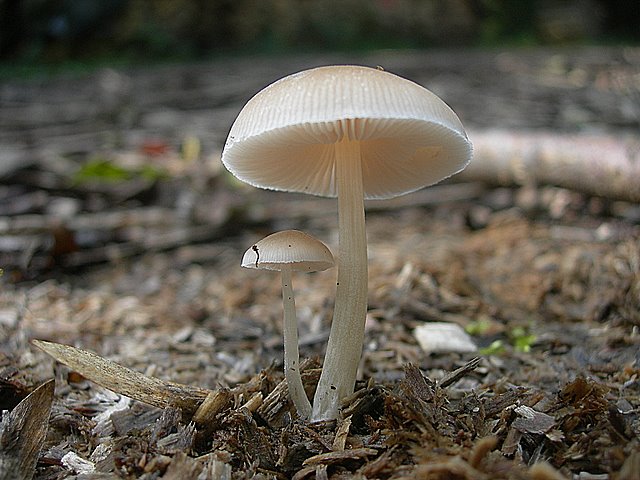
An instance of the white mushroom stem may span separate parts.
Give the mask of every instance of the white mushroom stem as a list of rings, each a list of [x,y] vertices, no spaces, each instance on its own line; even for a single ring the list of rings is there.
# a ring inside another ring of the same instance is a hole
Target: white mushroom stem
[[[312,421],[336,419],[341,400],[353,392],[357,370],[362,352],[367,304],[368,273],[367,266],[367,248],[365,227],[364,202],[360,142],[351,140],[346,137],[335,145],[335,158],[338,201],[339,250],[337,287],[333,319],[322,371],[314,399]]]
[[[306,420],[311,416],[311,405],[304,389],[299,368],[299,360],[298,339],[297,322],[295,302],[292,284],[292,272],[291,268],[287,266],[283,266],[281,271],[284,318],[283,326],[284,340],[284,370],[290,396],[300,417]]]

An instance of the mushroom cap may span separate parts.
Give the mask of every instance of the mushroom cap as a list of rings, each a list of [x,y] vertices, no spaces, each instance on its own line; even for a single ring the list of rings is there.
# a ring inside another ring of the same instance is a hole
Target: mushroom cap
[[[238,178],[254,186],[276,190],[293,191],[331,197],[336,197],[334,144],[346,138],[361,141],[362,172],[365,198],[391,198],[438,182],[464,169],[472,157],[472,146],[457,115],[437,96],[425,88],[405,78],[374,68],[344,65],[314,68],[284,77],[258,92],[242,109],[231,128],[222,153],[222,163]]]
[[[285,230],[269,235],[255,244],[246,251],[241,262],[242,267],[273,270],[281,270],[286,266],[295,271],[313,272],[325,270],[334,266],[334,259],[332,254],[325,244],[310,235],[297,230]]]

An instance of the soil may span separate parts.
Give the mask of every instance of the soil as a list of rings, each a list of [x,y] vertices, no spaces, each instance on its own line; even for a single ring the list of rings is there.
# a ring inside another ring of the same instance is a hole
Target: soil
[[[238,183],[219,164],[219,152],[232,119],[251,94],[278,77],[314,64],[354,62],[383,66],[432,88],[452,105],[471,131],[484,128],[637,134],[640,116],[640,50],[631,48],[588,48],[567,50],[384,52],[362,56],[229,59],[211,63],[124,71],[104,70],[88,76],[7,83],[2,86],[1,256],[4,272],[0,294],[0,472],[7,478],[78,479],[134,478],[229,479],[257,478],[594,479],[640,479],[640,211],[637,204],[543,184],[495,186],[472,180],[446,182],[395,201],[368,202],[369,302],[364,349],[355,395],[345,400],[337,421],[308,424],[299,420],[288,400],[282,372],[282,317],[279,278],[272,273],[239,268],[243,252],[266,234],[289,227],[307,231],[337,250],[335,201],[260,190]],[[331,319],[336,271],[294,276],[304,382],[310,396],[315,389]],[[142,403],[107,375],[101,386],[33,346],[33,338],[74,346],[151,377],[181,384],[165,396]],[[460,348],[447,337],[441,350],[425,350],[416,331],[438,321],[462,327],[474,348]],[[46,436],[18,468],[7,460],[37,431]],[[47,391],[35,388],[55,378],[50,415],[42,415]],[[15,426],[32,411],[40,414],[22,429]],[[87,173],[86,164],[102,166],[101,174]],[[118,178],[106,182],[105,171],[112,167]]]

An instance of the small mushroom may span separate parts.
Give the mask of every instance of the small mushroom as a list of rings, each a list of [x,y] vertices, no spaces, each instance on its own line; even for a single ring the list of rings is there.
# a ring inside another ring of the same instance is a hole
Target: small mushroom
[[[242,267],[281,271],[284,318],[284,371],[291,398],[300,417],[304,419],[310,418],[312,408],[303,386],[299,369],[298,336],[294,294],[292,284],[292,271],[310,272],[321,271],[333,267],[335,261],[330,251],[322,242],[303,232],[295,230],[286,230],[269,235],[255,244],[246,251],[242,260]]]
[[[338,276],[334,314],[322,372],[314,398],[312,421],[336,418],[340,401],[353,392],[363,345],[368,283],[364,199],[392,198],[431,185],[464,169],[472,157],[472,146],[458,117],[439,97],[418,84],[383,70],[358,66],[328,66],[303,71],[280,79],[256,94],[242,109],[231,128],[222,153],[222,162],[236,177],[254,186],[278,190],[293,191],[337,198],[339,239]]]

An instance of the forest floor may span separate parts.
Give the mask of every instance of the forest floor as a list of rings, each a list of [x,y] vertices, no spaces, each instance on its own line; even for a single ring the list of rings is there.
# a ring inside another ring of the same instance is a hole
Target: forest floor
[[[520,131],[637,134],[640,124],[640,49],[592,48],[557,50],[382,52],[359,57],[340,55],[244,59],[126,71],[102,70],[91,75],[4,83],[0,91],[0,261],[4,270],[0,295],[0,461],[7,473],[22,442],[7,443],[21,403],[23,418],[47,405],[39,385],[56,378],[50,415],[39,418],[46,436],[33,455],[36,479],[176,478],[187,479],[297,478],[554,479],[632,480],[640,477],[640,208],[635,200],[601,197],[548,184],[496,184],[455,179],[396,200],[368,202],[369,300],[364,349],[355,394],[344,402],[338,421],[310,424],[298,421],[283,391],[281,292],[276,274],[239,268],[243,252],[268,233],[293,227],[313,234],[337,251],[335,200],[259,190],[237,182],[219,163],[220,148],[236,113],[253,93],[277,78],[312,65],[352,62],[381,66],[431,88],[451,104],[471,132],[492,128]],[[193,409],[164,398],[143,403],[90,381],[33,346],[34,339],[73,345],[148,376],[192,387]],[[332,271],[294,277],[305,385],[313,393],[329,330],[336,278]],[[435,346],[421,343],[421,332],[440,321],[461,328]],[[219,401],[204,422],[196,410],[209,393]],[[37,431],[37,418],[26,424]]]

